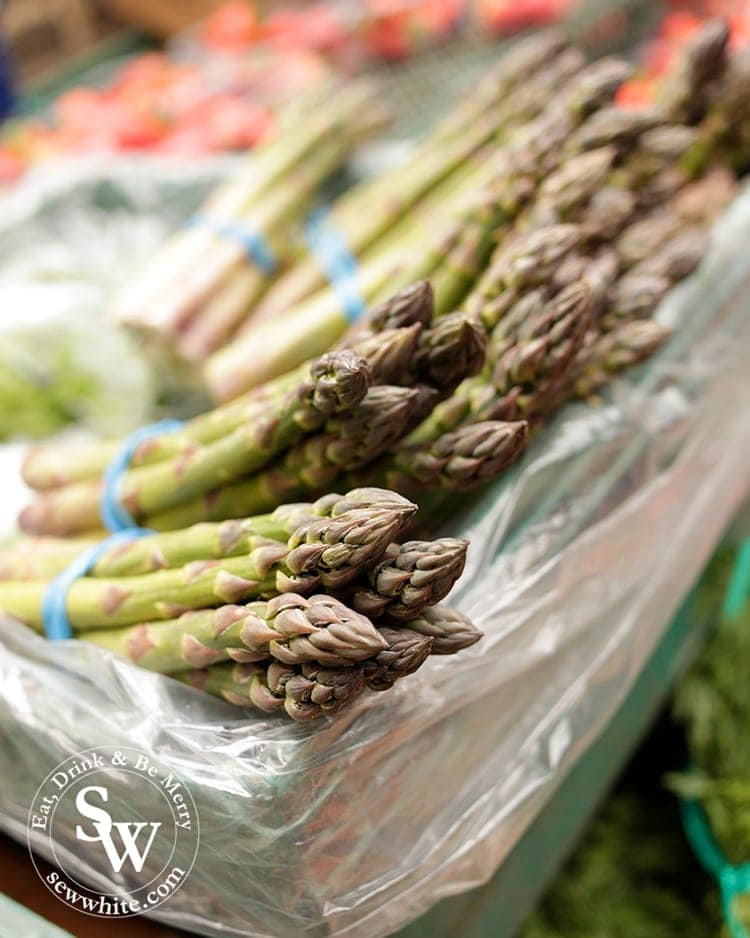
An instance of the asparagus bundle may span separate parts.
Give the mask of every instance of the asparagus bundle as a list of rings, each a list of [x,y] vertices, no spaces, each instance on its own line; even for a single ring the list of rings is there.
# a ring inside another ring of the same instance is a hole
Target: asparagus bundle
[[[416,671],[431,654],[444,655],[453,654],[476,643],[482,633],[457,611],[445,606],[436,606],[425,610],[421,616],[410,621],[407,627],[380,626],[378,634],[385,647],[359,664],[342,667],[327,667],[318,663],[286,664],[276,661],[252,663],[221,663],[173,674],[178,679],[240,707],[251,707],[270,713],[283,709],[295,720],[307,721],[336,712],[352,702],[367,688],[377,691],[388,690],[398,680]]]
[[[272,267],[289,260],[288,238],[284,235],[290,221],[303,213],[320,184],[342,165],[358,142],[381,126],[385,118],[374,89],[361,82],[343,89],[318,91],[290,110],[275,138],[252,153],[242,171],[210,196],[198,214],[199,223],[173,236],[138,279],[116,300],[115,313],[121,321],[153,341],[193,359],[219,346],[233,332],[248,305],[265,290]],[[258,238],[264,240],[263,252],[271,254],[261,265],[252,255]]]
[[[349,703],[366,687],[381,690],[420,667],[435,644],[435,654],[452,654],[477,642],[482,634],[457,611],[435,604],[443,600],[463,571],[468,542],[447,538],[399,543],[393,540],[411,519],[416,507],[397,493],[369,488],[324,496],[316,502],[284,505],[267,515],[153,535],[105,551],[88,573],[74,582],[66,594],[65,609],[74,634],[140,666],[193,683],[234,702],[271,711],[284,707],[293,718],[305,721]],[[29,574],[53,577],[71,561],[65,541],[36,541],[6,549],[0,561],[5,580],[0,581],[0,608],[41,630],[48,580],[25,579]],[[29,570],[29,551],[44,558],[40,566]],[[323,586],[329,593],[310,594]]]
[[[351,353],[366,361],[367,370],[358,359],[325,355],[231,402],[190,420],[178,431],[165,433],[142,442],[136,447],[129,464],[135,468],[165,460],[192,449],[196,444],[210,443],[255,420],[263,419],[296,389],[299,396],[309,395],[309,381],[314,382],[318,408],[323,414],[349,410],[361,400],[368,387],[368,368],[373,383],[394,383],[413,370],[411,362],[421,330],[404,331],[409,327],[429,325],[432,317],[432,293],[428,283],[419,282],[394,295],[371,310],[369,315],[379,334],[365,333],[352,343]],[[30,487],[41,491],[100,476],[122,446],[121,441],[106,441],[75,447],[45,444],[31,448],[24,462],[23,478]]]
[[[479,370],[483,361],[486,341],[480,326],[470,318],[459,315],[445,318],[426,331],[419,324],[361,340],[357,347],[372,346],[370,357],[379,373],[392,372],[402,385],[375,385],[358,401],[342,384],[355,385],[358,394],[365,386],[366,361],[343,349],[313,364],[309,377],[283,396],[268,389],[238,411],[233,407],[194,421],[179,433],[165,434],[139,447],[132,466],[123,476],[119,498],[132,516],[159,530],[181,528],[201,520],[219,520],[271,510],[285,500],[325,491],[341,472],[362,468],[392,446],[425,416],[439,397],[449,394],[462,378]],[[96,477],[46,490],[21,513],[20,524],[26,532],[71,535],[98,527],[102,482]],[[71,472],[69,468],[58,473],[55,466],[65,464],[65,451],[45,449],[31,456],[26,467],[26,480],[39,478],[44,485]],[[73,458],[79,478],[97,465],[102,453],[95,448]],[[226,436],[203,444],[194,442],[209,426],[227,428]],[[430,290],[410,290],[408,297],[422,307]],[[233,429],[236,418],[257,408],[263,416],[246,418]],[[176,455],[156,461],[159,455],[172,452]]]
[[[342,196],[331,209],[330,220],[356,256],[362,258],[404,214],[409,207],[419,203],[420,198],[434,188],[445,190],[440,184],[470,159],[484,143],[504,139],[519,123],[527,121],[544,106],[547,97],[583,64],[580,54],[566,45],[561,34],[550,31],[524,40],[486,76],[472,95],[461,101],[418,146],[405,164],[358,185]],[[273,286],[252,314],[251,323],[281,314],[326,286],[326,278],[314,258],[303,258]]]
[[[547,88],[539,102],[542,114],[516,130],[511,141],[494,153],[468,197],[461,191],[425,230],[406,222],[402,235],[362,259],[353,285],[367,303],[415,280],[439,275],[438,310],[446,313],[460,297],[468,281],[479,272],[491,248],[494,231],[517,215],[533,192],[536,182],[553,166],[570,131],[611,97],[629,72],[625,64],[616,60],[603,60],[573,75],[558,94],[551,97]],[[223,401],[294,366],[308,353],[328,347],[346,330],[347,321],[340,294],[333,287],[316,293],[277,317],[244,334],[208,360],[205,370],[206,384],[215,398]],[[250,352],[259,345],[274,352],[261,361]]]
[[[244,555],[251,550],[253,541],[287,543],[292,537],[295,544],[342,545],[331,551],[330,558],[338,564],[350,563],[357,547],[356,564],[373,561],[383,549],[378,533],[381,520],[380,511],[387,511],[400,518],[402,526],[407,524],[416,509],[409,501],[396,493],[376,488],[356,488],[343,495],[330,493],[312,503],[298,503],[281,505],[269,514],[239,519],[230,519],[217,524],[201,523],[185,529],[147,536],[114,546],[102,553],[86,576],[107,578],[138,575],[180,567],[195,561],[217,560]],[[48,579],[63,571],[83,550],[97,542],[78,538],[23,538],[0,552],[0,580]],[[329,576],[334,569],[328,561]]]
[[[413,514],[415,508],[398,495],[370,490],[343,497],[344,511],[328,518],[325,512],[341,510],[341,496],[327,497],[313,506],[314,515],[299,514],[295,505],[290,510],[288,525],[293,532],[280,540],[247,533],[240,541],[240,548],[208,542],[220,557],[203,556],[177,567],[163,567],[160,562],[170,544],[179,556],[178,536],[161,540],[152,538],[149,547],[157,553],[158,567],[147,573],[122,576],[85,576],[75,581],[67,595],[67,615],[73,630],[119,626],[179,615],[184,611],[263,598],[279,592],[310,592],[320,585],[340,590],[380,557]],[[33,627],[41,628],[47,583],[38,579],[0,582],[0,607]],[[187,531],[182,540],[191,541],[191,531]],[[110,561],[102,559],[105,570]]]

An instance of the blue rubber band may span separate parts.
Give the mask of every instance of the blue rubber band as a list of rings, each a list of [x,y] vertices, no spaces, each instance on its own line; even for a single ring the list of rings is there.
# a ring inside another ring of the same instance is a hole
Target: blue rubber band
[[[341,232],[329,224],[327,219],[330,212],[326,209],[319,209],[310,217],[306,229],[308,247],[339,297],[348,323],[353,324],[362,316],[366,308],[366,304],[357,285],[358,265]]]
[[[134,527],[114,534],[84,551],[62,572],[52,580],[47,588],[42,605],[42,618],[45,633],[50,640],[57,641],[71,638],[73,633],[66,609],[68,592],[74,582],[87,574],[101,556],[109,549],[153,533],[152,530]]]
[[[205,215],[195,214],[188,222],[188,227],[200,227],[212,232],[222,239],[233,241],[240,244],[255,265],[266,274],[271,275],[278,269],[278,260],[267,241],[261,232],[239,221],[227,222],[216,221]]]
[[[114,533],[137,528],[137,523],[119,501],[122,478],[129,466],[135,451],[141,442],[158,435],[179,430],[183,425],[183,421],[168,419],[159,422],[140,427],[125,440],[120,450],[110,463],[103,475],[103,486],[100,503],[100,513],[102,521],[107,530]]]

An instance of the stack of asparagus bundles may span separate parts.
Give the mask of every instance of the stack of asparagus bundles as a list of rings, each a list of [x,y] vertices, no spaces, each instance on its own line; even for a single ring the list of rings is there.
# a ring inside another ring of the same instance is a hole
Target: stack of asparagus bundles
[[[190,361],[199,360],[229,340],[249,306],[261,296],[275,275],[292,261],[288,229],[306,215],[322,184],[341,168],[361,141],[384,126],[386,115],[375,88],[363,81],[339,89],[327,86],[309,93],[282,112],[278,134],[248,155],[241,169],[227,182],[215,189],[189,225],[165,244],[138,278],[115,300],[114,316],[167,356]]]
[[[430,541],[399,541],[417,507],[394,492],[365,488],[323,497],[316,502],[283,505],[270,514],[149,536],[113,547],[101,555],[87,575],[75,581],[66,597],[67,616],[76,637],[95,643],[147,669],[170,675],[239,705],[272,712],[283,708],[294,720],[306,721],[342,709],[367,689],[384,690],[421,666],[430,654],[452,654],[477,642],[482,634],[458,612],[440,604],[463,571],[467,541],[446,538]],[[83,546],[80,542],[45,539],[19,542],[0,554],[0,608],[38,630],[44,626],[44,602],[50,579],[65,570]]]
[[[363,332],[350,349],[336,350],[234,402],[139,444],[121,481],[118,500],[136,522],[157,530],[172,530],[205,520],[222,520],[268,511],[288,500],[326,493],[344,473],[362,469],[391,448],[464,379],[482,368],[486,342],[481,326],[463,313],[444,317],[428,327],[421,324],[432,320],[432,293],[427,283],[416,283],[373,311],[373,322],[381,331]],[[23,478],[41,493],[21,514],[20,525],[28,533],[68,536],[99,530],[104,474],[118,444],[96,443],[88,447],[44,445],[29,452]],[[477,467],[514,457],[520,450],[501,435],[478,454]],[[454,484],[465,487],[475,481],[464,474]]]
[[[235,400],[139,446],[122,481],[119,499],[136,522],[161,531],[269,511],[285,501],[319,495],[331,488],[378,484],[420,501],[428,490],[470,489],[499,475],[524,451],[530,426],[540,425],[565,399],[591,395],[608,377],[654,353],[669,334],[663,325],[649,318],[666,292],[698,265],[706,246],[708,225],[734,192],[736,181],[728,166],[746,162],[750,101],[748,60],[727,58],[724,26],[714,23],[685,51],[658,110],[624,111],[608,102],[626,71],[620,63],[608,59],[579,70],[538,118],[483,168],[491,177],[478,202],[472,201],[432,280],[462,308],[449,314],[426,282],[418,281],[375,307],[338,349],[251,390]],[[119,446],[104,443],[76,449],[51,445],[32,450],[23,469],[26,482],[40,493],[21,515],[20,525],[27,533],[72,536],[99,528],[103,472]],[[695,81],[714,90],[698,108]],[[689,125],[679,118],[685,100],[693,101]]]
[[[521,209],[539,177],[553,165],[560,137],[611,98],[629,71],[624,62],[608,59],[586,68],[583,55],[554,33],[545,33],[523,42],[479,87],[477,101],[497,100],[488,112],[479,105],[461,107],[448,123],[454,134],[461,128],[463,145],[478,135],[484,145],[458,162],[418,201],[413,198],[410,174],[391,181],[391,174],[350,191],[332,210],[330,218],[357,255],[357,265],[345,292],[325,283],[314,260],[305,259],[276,282],[253,312],[236,339],[207,359],[204,371],[205,385],[216,400],[226,400],[290,368],[306,357],[321,352],[344,333],[348,326],[347,296],[353,294],[365,304],[382,301],[390,292],[418,279],[435,279],[438,312],[450,311],[482,267],[491,246],[493,230]],[[434,164],[446,150],[446,130],[441,126],[425,142],[414,159],[418,166],[427,150]],[[493,134],[486,133],[487,120],[491,120]],[[261,357],[254,353],[260,347],[268,353]]]

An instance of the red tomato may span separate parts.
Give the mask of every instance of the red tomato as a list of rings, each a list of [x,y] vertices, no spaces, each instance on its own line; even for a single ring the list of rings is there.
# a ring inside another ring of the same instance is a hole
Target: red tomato
[[[80,86],[73,88],[61,95],[54,104],[54,117],[61,124],[72,127],[86,127],[99,120],[102,110],[102,95],[93,89]]]
[[[204,21],[201,32],[203,39],[207,45],[226,50],[235,50],[244,48],[253,43],[258,37],[258,29],[257,14],[253,4],[244,0],[230,0],[221,6],[210,16]]]
[[[660,24],[659,33],[664,38],[682,45],[702,26],[703,18],[687,10],[677,10],[666,15]]]
[[[407,57],[413,52],[408,26],[390,21],[383,22],[374,24],[367,34],[367,42],[372,52],[388,60],[397,61]]]
[[[645,77],[631,79],[622,85],[615,94],[615,101],[617,105],[626,109],[636,110],[647,106],[653,102],[656,91],[656,86],[653,79]]]
[[[205,134],[213,150],[246,149],[251,147],[268,134],[271,122],[267,111],[254,103],[231,97],[223,97],[213,102]]]
[[[567,9],[571,0],[480,0],[479,11],[483,25],[497,32],[515,32],[525,28],[557,21]]]
[[[418,26],[423,29],[431,35],[439,36],[444,35],[452,30],[466,7],[466,0],[421,0],[414,10],[414,19]]]
[[[662,39],[653,41],[648,47],[645,54],[646,69],[656,75],[662,74],[668,70],[679,50],[678,46]]]
[[[0,147],[0,181],[6,183],[11,182],[19,178],[25,170],[26,165],[22,157],[8,148],[4,147]]]

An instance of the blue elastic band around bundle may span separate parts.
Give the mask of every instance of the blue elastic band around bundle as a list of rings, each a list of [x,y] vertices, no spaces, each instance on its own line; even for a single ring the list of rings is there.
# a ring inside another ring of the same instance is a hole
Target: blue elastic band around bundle
[[[197,227],[205,229],[215,234],[222,239],[238,243],[258,268],[269,275],[275,272],[278,267],[278,261],[268,242],[260,231],[240,221],[222,222],[201,214],[195,214],[188,222],[188,227]]]
[[[164,433],[175,432],[183,426],[183,421],[167,419],[141,427],[132,433],[126,440],[103,474],[103,487],[100,503],[100,515],[105,528],[112,533],[138,528],[137,523],[120,502],[120,487],[123,475],[127,470],[137,447],[144,441]]]
[[[112,548],[155,532],[148,529],[138,528],[131,528],[115,533],[81,553],[67,568],[51,581],[44,596],[42,608],[42,616],[45,633],[50,640],[64,640],[72,637],[72,629],[66,610],[68,592],[72,584],[78,579],[86,575],[104,553]]]
[[[720,891],[723,916],[733,938],[750,938],[735,909],[735,900],[738,895],[750,892],[750,864],[735,866],[727,860],[712,833],[708,819],[700,802],[694,799],[686,799],[681,802],[681,810],[684,828],[688,839],[697,857],[706,871],[717,880]]]
[[[348,323],[352,324],[362,316],[366,308],[366,304],[357,286],[357,262],[350,250],[342,233],[330,224],[328,217],[330,212],[326,209],[320,209],[311,216],[306,228],[306,232],[308,247],[339,297]]]

